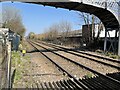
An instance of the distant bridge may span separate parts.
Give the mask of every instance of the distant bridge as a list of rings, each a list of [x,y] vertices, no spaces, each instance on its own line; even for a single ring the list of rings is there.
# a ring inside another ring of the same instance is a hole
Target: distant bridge
[[[66,37],[82,37],[82,30],[73,30],[75,31],[70,31],[68,32]],[[63,33],[61,33],[57,36],[59,37],[62,37]],[[66,33],[66,32],[65,31],[65,33]]]
[[[107,35],[107,30],[114,30],[118,31],[119,30],[120,32],[120,3],[118,1],[120,0],[46,0],[46,3],[45,0],[0,0],[3,1],[13,1],[11,2],[17,1],[27,3],[39,4],[51,6],[58,8],[63,8],[71,10],[75,10],[84,12],[96,15],[103,23],[106,29],[106,33]],[[120,56],[120,33],[119,36],[119,43],[118,47],[119,45],[118,53]],[[107,39],[106,37],[105,40],[104,49],[106,49]]]

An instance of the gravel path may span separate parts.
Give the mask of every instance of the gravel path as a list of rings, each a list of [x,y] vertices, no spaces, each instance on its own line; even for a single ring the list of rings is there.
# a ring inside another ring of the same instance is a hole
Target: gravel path
[[[37,52],[38,53],[33,53],[29,55],[31,55],[32,69],[32,73],[29,74],[32,75],[35,81],[48,82],[56,81],[64,79],[65,79],[69,78],[65,76],[61,73],[63,72],[60,72],[49,60],[48,62],[48,58],[47,60],[44,56]]]
[[[27,62],[23,59],[20,59],[26,62],[26,68],[22,68],[24,69],[23,72],[20,72],[22,77],[21,78],[17,83],[17,85],[14,81],[14,85],[13,88],[31,88],[33,83],[42,82],[50,82],[62,80],[65,79],[63,80],[67,80],[68,78],[67,76],[63,75],[63,73],[61,72],[49,61],[38,52],[34,52],[36,53],[29,53],[24,56],[30,56],[31,60],[30,58],[30,63]]]

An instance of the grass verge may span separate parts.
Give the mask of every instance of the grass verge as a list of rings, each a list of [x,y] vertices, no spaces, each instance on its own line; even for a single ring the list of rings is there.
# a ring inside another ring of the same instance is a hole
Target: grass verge
[[[13,84],[13,89],[15,87],[19,87],[24,83],[22,83],[24,80],[24,74],[28,73],[29,71],[31,61],[30,63],[30,57],[27,55],[26,55],[23,57],[20,52],[16,52],[12,51],[12,64],[11,64],[13,68],[17,69],[16,70]]]

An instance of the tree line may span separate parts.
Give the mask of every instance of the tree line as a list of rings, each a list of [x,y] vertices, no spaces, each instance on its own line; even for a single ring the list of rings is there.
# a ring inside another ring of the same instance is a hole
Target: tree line
[[[63,21],[58,22],[60,23],[56,23],[52,25],[43,31],[45,32],[41,34],[35,34],[34,32],[30,32],[28,36],[30,40],[31,39],[36,39],[46,41],[51,41],[55,42],[54,41],[58,42],[58,38],[60,37],[59,41],[61,40],[64,44],[64,42],[68,42],[66,38],[67,37],[68,37],[70,31],[73,30],[72,27],[72,26],[71,22],[63,20]],[[84,34],[88,34],[88,37],[82,37],[81,42],[88,44],[91,43],[97,42],[99,41],[99,37],[101,32],[102,31],[104,26],[100,20],[100,19],[93,15],[91,15],[87,13],[86,13],[81,12],[77,13],[79,17],[77,17],[81,20],[79,21],[83,21],[85,26],[86,24],[87,26],[87,30],[88,28],[87,32],[84,32]],[[96,38],[95,35],[95,31],[96,33],[95,29],[95,25],[97,24],[98,26],[98,32],[96,34]]]
[[[44,30],[44,33],[40,34],[35,34],[34,32],[30,32],[28,36],[29,39],[36,39],[48,41],[53,41],[58,40],[56,39],[60,36],[64,41],[66,36],[67,37],[69,34],[69,33],[72,29],[72,24],[68,21],[62,20],[64,21],[60,21],[59,23],[56,23],[52,25]]]
[[[23,24],[21,15],[20,10],[14,7],[10,6],[2,6],[2,23],[1,27],[4,28],[8,28],[12,31],[20,35],[21,37],[21,41],[23,37],[24,37],[26,29],[25,28],[24,24]]]

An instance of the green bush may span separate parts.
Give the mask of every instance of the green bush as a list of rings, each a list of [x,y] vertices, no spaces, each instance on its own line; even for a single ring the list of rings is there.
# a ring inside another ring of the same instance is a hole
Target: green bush
[[[88,74],[83,77],[85,78],[92,78],[93,75],[90,73],[88,73]]]
[[[110,55],[110,57],[114,59],[118,59],[119,58],[118,55]]]
[[[103,53],[103,51],[98,49],[99,50],[94,51],[98,53]]]

